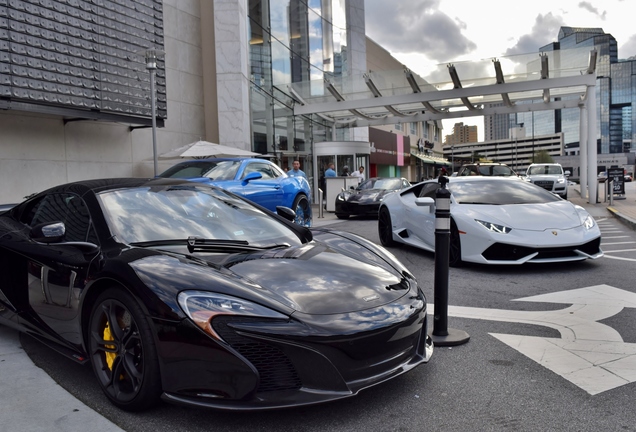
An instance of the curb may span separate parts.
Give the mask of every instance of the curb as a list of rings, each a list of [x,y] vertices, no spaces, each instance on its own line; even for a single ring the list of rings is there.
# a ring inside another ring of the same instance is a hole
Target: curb
[[[633,219],[623,214],[616,209],[616,208],[608,206],[607,209],[613,216],[621,221],[627,225],[633,230],[636,230],[636,220]]]

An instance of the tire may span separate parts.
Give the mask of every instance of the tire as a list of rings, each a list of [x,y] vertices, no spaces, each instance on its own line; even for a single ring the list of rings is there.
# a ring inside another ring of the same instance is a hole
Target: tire
[[[392,233],[392,226],[390,212],[386,207],[382,207],[379,212],[378,217],[378,233],[380,240],[381,244],[386,247],[389,246],[393,246],[397,243],[393,240]]]
[[[304,226],[310,226],[311,222],[311,209],[307,197],[304,195],[298,195],[295,199],[292,208],[296,215],[294,222],[297,224]]]
[[[89,325],[88,344],[89,354],[93,370],[100,386],[110,401],[116,406],[127,411],[139,411],[149,408],[157,403],[162,391],[157,353],[150,326],[141,308],[131,295],[122,289],[110,288],[99,295],[91,311]]]
[[[339,219],[343,219],[344,220],[349,219],[349,216],[351,215],[339,213],[336,213],[336,217]]]
[[[449,246],[449,267],[460,267],[464,264],[461,258],[461,243],[459,231],[454,221],[451,221],[450,243]]]

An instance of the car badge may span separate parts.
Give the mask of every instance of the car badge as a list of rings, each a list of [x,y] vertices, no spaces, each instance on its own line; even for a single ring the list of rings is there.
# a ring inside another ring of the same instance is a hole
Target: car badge
[[[371,296],[365,297],[362,299],[366,302],[369,302],[373,300],[379,299],[379,295],[376,294]]]
[[[558,232],[556,231],[552,231],[552,234],[555,236],[559,235],[558,234]]]

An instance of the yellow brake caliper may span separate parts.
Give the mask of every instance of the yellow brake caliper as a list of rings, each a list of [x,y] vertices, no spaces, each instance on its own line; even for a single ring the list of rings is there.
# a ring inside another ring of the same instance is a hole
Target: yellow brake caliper
[[[105,352],[106,361],[108,368],[112,371],[113,364],[117,354],[109,352]],[[104,329],[103,337],[105,341],[110,341],[114,340],[110,330],[109,322],[107,321],[106,325]],[[105,345],[106,348],[111,349],[115,349],[115,345]]]

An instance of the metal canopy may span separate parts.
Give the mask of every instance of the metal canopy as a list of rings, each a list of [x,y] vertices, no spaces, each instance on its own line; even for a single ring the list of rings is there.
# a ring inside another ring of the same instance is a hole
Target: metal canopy
[[[293,115],[318,115],[324,120],[337,126],[358,127],[488,115],[579,107],[585,98],[588,87],[595,85],[595,51],[590,52],[589,48],[573,49],[513,56],[470,62],[463,62],[438,66],[434,71],[423,78],[408,70],[369,72],[361,76],[346,77],[290,84],[288,88],[294,100]]]

